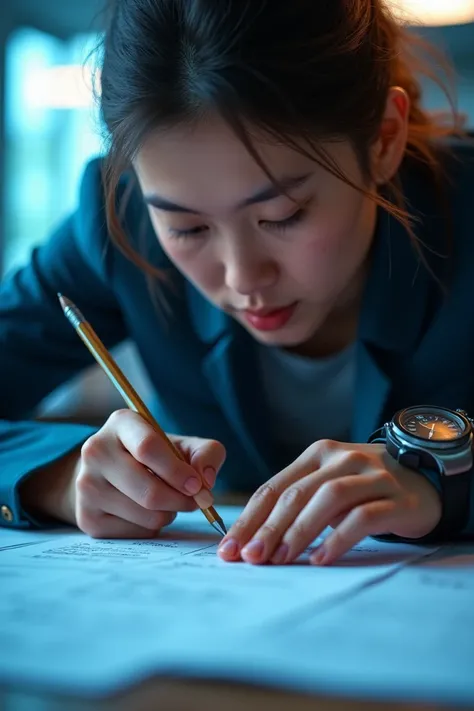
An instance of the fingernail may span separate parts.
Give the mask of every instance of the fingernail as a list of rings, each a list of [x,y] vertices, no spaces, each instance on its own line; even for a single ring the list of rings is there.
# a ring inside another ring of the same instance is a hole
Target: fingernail
[[[279,565],[284,563],[288,555],[289,551],[289,546],[283,542],[278,548],[273,556],[272,555],[271,562],[278,565]]]
[[[315,551],[311,554],[310,559],[311,564],[320,565],[325,563],[329,558],[327,551],[324,546],[324,544],[319,545]]]
[[[191,495],[196,494],[202,487],[202,483],[197,477],[191,477],[187,479],[184,485],[184,489]]]
[[[206,489],[201,489],[198,494],[194,497],[197,504],[201,509],[205,509],[210,507],[214,503],[214,499],[211,493]]]
[[[207,485],[212,488],[215,482],[216,472],[214,468],[210,466],[207,466],[203,471],[203,477]]]
[[[264,550],[264,543],[259,540],[254,540],[245,546],[242,551],[242,555],[249,557],[255,560],[255,561],[259,561],[263,556]]]
[[[218,548],[219,552],[224,554],[230,557],[234,557],[237,555],[239,548],[237,541],[231,538],[223,542]]]

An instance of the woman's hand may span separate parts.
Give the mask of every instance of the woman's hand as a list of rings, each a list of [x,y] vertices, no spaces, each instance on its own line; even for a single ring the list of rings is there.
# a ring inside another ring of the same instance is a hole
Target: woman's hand
[[[217,473],[225,459],[225,448],[218,441],[168,435],[175,445],[184,455],[188,463],[182,461],[175,455],[152,427],[140,416],[130,410],[120,410],[113,413],[101,429],[84,443],[80,452],[70,455],[61,463],[35,475],[25,494],[25,501],[38,512],[75,524],[85,533],[98,538],[150,538],[173,521],[178,511],[191,511],[197,508],[194,495],[200,507],[212,506],[213,498],[208,489],[213,487]]]
[[[323,439],[309,447],[297,460],[271,479],[253,495],[242,514],[219,546],[219,554],[224,560],[231,561],[242,559],[250,563],[288,563],[294,560],[330,525],[334,529],[310,557],[312,564],[327,564],[336,560],[366,536],[389,533],[408,538],[420,538],[433,530],[441,518],[441,499],[436,489],[423,475],[402,466],[388,454],[383,444],[347,444]]]

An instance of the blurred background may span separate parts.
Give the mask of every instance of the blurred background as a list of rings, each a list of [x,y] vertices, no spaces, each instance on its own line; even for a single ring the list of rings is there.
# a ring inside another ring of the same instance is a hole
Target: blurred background
[[[104,23],[104,0],[2,0],[0,20],[0,276],[26,262],[32,248],[46,239],[52,230],[76,206],[80,177],[87,161],[102,152],[101,130],[92,92],[95,56],[90,56],[99,41]],[[397,10],[405,12],[410,24],[448,54],[457,71],[458,107],[465,114],[468,127],[474,128],[474,0],[397,0]],[[49,397],[41,406],[42,416],[76,418],[82,420],[99,421],[113,409],[122,406],[120,398],[102,373],[91,370]],[[131,344],[124,344],[115,354],[132,381],[147,400],[148,382]],[[447,109],[443,96],[430,85],[425,85],[425,105],[432,110]]]

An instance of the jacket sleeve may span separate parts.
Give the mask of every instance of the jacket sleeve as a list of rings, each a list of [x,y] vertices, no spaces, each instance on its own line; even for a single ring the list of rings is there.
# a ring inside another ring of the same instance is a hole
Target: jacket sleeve
[[[95,429],[85,425],[41,422],[33,420],[38,404],[54,389],[92,364],[93,358],[63,314],[56,295],[59,291],[74,301],[94,327],[108,348],[124,340],[127,334],[121,312],[110,285],[114,250],[110,247],[106,228],[100,163],[97,159],[88,165],[82,181],[77,212],[63,223],[46,244],[34,250],[28,265],[4,279],[0,291],[0,525],[15,527],[29,527],[37,524],[22,511],[18,496],[18,484],[36,470],[58,459],[83,443]]]

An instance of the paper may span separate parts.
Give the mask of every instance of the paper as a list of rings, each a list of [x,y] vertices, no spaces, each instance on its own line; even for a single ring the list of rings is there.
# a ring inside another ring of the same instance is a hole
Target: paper
[[[22,530],[3,528],[0,527],[0,551],[10,548],[29,545],[36,544],[40,541],[45,540],[54,539],[57,534],[56,531],[49,530],[45,532],[36,530]],[[60,533],[65,532],[61,528]]]
[[[308,615],[303,623],[296,623],[289,629],[274,630],[270,649],[265,640],[260,640],[259,650],[254,650],[263,670],[271,668],[287,683],[299,689],[344,693],[369,697],[451,704],[474,703],[474,552],[472,547],[457,549],[442,561],[429,560],[418,566],[405,568],[375,586],[367,587],[338,607],[327,607],[323,614]],[[287,648],[299,650],[298,664],[291,664]],[[314,656],[317,649],[324,649],[324,654]]]
[[[184,514],[155,541],[94,540],[70,530],[30,545],[0,550],[1,591],[0,596],[0,675],[4,682],[40,685],[84,693],[109,692],[154,673],[193,673],[237,679],[250,677],[273,643],[280,643],[282,634],[314,615],[332,600],[340,599],[397,571],[404,564],[433,552],[433,548],[383,543],[367,538],[337,565],[321,568],[307,565],[307,555],[291,566],[253,566],[243,563],[225,563],[215,555],[219,539],[199,512]],[[219,508],[227,525],[235,519],[241,509]],[[287,655],[296,659],[295,648],[287,648]],[[264,639],[266,648],[255,653]]]

